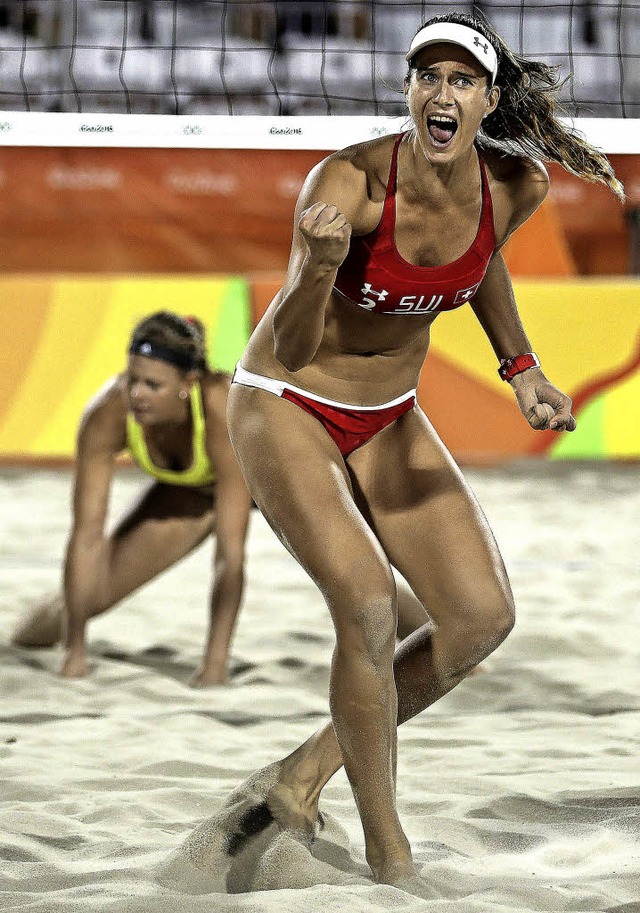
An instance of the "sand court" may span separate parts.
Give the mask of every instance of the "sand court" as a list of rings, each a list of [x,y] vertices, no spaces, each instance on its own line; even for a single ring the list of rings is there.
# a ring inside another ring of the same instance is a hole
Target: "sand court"
[[[0,725],[0,909],[53,913],[91,910],[130,913],[261,911],[265,913],[374,913],[387,910],[490,913],[583,911],[640,912],[640,674],[638,606],[640,602],[640,470],[632,466],[540,465],[504,470],[466,471],[500,544],[516,597],[519,621],[510,637],[486,663],[486,674],[470,678],[435,706],[399,730],[398,807],[423,877],[436,897],[431,901],[372,883],[364,859],[361,829],[345,773],[338,773],[321,796],[322,824],[310,846],[260,814],[260,789],[241,787],[253,772],[290,752],[327,718],[329,665],[334,636],[327,610],[311,582],[279,544],[257,512],[251,519],[247,594],[236,634],[229,687],[199,691],[186,687],[204,642],[211,549],[208,545],[89,627],[90,678],[72,683],[54,676],[60,657],[56,648],[33,651],[8,646],[10,631],[30,603],[57,587],[69,520],[70,472],[3,471],[0,475],[0,634],[2,711]],[[115,480],[114,516],[142,485],[142,477],[126,470]]]

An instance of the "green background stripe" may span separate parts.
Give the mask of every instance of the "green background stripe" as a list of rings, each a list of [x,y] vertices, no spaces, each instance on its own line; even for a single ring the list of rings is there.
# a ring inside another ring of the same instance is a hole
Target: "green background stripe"
[[[216,332],[209,341],[208,354],[211,367],[231,373],[245,348],[250,334],[250,296],[248,283],[242,277],[233,277],[225,282],[225,288],[219,308]]]
[[[554,459],[606,458],[604,443],[604,414],[605,408],[604,395],[599,395],[581,411],[577,418],[577,429],[572,433],[562,433],[549,455]]]

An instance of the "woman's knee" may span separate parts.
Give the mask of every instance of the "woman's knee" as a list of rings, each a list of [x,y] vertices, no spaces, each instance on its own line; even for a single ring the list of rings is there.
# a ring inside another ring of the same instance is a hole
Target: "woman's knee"
[[[489,653],[499,645],[508,635],[515,625],[515,607],[511,593],[500,592],[488,594],[477,603],[475,608],[476,630],[477,634],[476,639],[482,647],[483,643]]]
[[[480,598],[476,608],[477,617],[479,622],[478,626],[481,630],[488,645],[494,648],[505,639],[513,628],[515,623],[515,606],[511,592],[501,589],[496,592],[488,592],[485,596]]]
[[[493,652],[506,638],[515,625],[515,608],[511,594],[496,595],[493,599],[486,599],[475,605],[438,625],[437,639],[440,643],[440,651],[449,672],[465,674]]]
[[[330,608],[336,632],[336,653],[346,659],[351,658],[370,663],[375,667],[386,668],[391,665],[395,648],[397,620],[397,600],[394,582],[390,574],[388,580],[375,587],[368,581],[353,581],[341,591],[339,598],[334,595],[330,602]]]
[[[516,617],[515,605],[512,596],[508,596],[510,597],[505,601],[496,615],[495,624],[495,629],[500,643],[504,640],[514,628]]]

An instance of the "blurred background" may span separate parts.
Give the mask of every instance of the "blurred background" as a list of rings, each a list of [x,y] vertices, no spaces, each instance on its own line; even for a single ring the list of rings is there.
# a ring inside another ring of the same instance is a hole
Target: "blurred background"
[[[640,10],[637,2],[613,0],[559,2],[555,0],[491,0],[481,3],[440,3],[391,0],[138,0],[3,0],[0,4],[0,105],[8,110],[217,114],[334,114],[403,113],[401,86],[406,48],[420,23],[431,16],[456,10],[483,12],[512,49],[559,66],[565,75],[574,74],[562,93],[571,113],[586,116],[640,116],[640,59],[638,45]]]
[[[316,2],[244,2],[240,0],[6,0],[0,3],[0,356],[0,460],[9,463],[71,461],[78,418],[87,400],[108,377],[122,368],[130,328],[145,314],[162,307],[200,316],[208,326],[211,361],[231,371],[255,323],[281,283],[289,252],[294,203],[305,175],[328,152],[341,146],[341,124],[367,114],[384,119],[402,114],[403,53],[423,20],[450,10],[482,12],[514,50],[558,66],[565,81],[561,95],[568,117],[603,119],[614,150],[617,132],[640,119],[640,1],[447,3],[344,0]],[[423,372],[419,397],[444,441],[462,463],[495,463],[535,456],[553,459],[634,459],[640,458],[640,141],[637,153],[609,156],[628,193],[624,206],[604,187],[588,184],[553,166],[551,197],[509,243],[505,252],[524,322],[549,378],[575,398],[579,431],[561,438],[529,430],[497,375],[495,358],[468,308],[440,318],[434,326],[433,345]],[[76,116],[77,131],[109,132],[112,117],[134,115],[219,118],[261,115],[287,127],[290,117],[327,116],[327,149],[223,149],[86,147],[73,141],[53,143],[46,115]],[[11,145],[14,114],[31,117],[37,144]]]

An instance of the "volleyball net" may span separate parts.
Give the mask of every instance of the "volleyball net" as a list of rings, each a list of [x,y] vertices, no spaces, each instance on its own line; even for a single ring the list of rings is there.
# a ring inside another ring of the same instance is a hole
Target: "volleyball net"
[[[451,11],[482,12],[514,51],[556,65],[562,77],[569,77],[562,94],[569,116],[632,118],[640,115],[640,0],[537,0],[433,3],[422,0],[257,0],[10,0],[0,0],[0,110],[29,112],[266,115],[401,115],[404,54],[417,27],[429,17]]]

